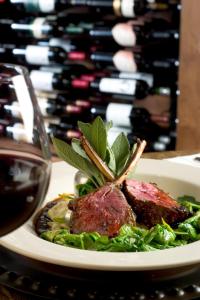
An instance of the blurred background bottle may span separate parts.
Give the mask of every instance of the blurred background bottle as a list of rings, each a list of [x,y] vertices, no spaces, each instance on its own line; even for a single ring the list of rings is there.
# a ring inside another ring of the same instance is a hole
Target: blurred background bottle
[[[98,114],[106,121],[113,121],[113,128],[110,134],[110,143],[122,131],[126,134],[131,144],[135,141],[136,137],[145,138],[148,142],[148,151],[156,151],[173,150],[176,144],[177,104],[178,91],[177,82],[179,63],[179,20],[181,5],[180,0],[104,0],[0,0],[0,61],[24,65],[29,69],[31,78],[45,122],[47,132],[70,142],[73,137],[79,137],[80,133],[77,128],[77,120],[91,122]],[[8,105],[2,95],[0,101],[0,119],[6,116],[7,124],[0,120],[0,135],[6,135],[11,134],[23,139],[23,129],[20,124],[20,116],[15,102]],[[12,115],[16,117],[16,123],[9,124]]]

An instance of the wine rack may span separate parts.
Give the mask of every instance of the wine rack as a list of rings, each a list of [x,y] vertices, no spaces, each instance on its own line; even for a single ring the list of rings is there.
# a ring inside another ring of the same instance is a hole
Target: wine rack
[[[47,132],[68,142],[80,136],[76,126],[78,119],[90,123],[98,114],[106,121],[113,120],[114,126],[109,140],[113,142],[117,135],[123,130],[132,144],[137,137],[147,140],[148,144],[146,151],[157,151],[174,150],[176,146],[177,104],[177,97],[179,90],[177,83],[177,75],[179,64],[179,23],[181,4],[180,0],[156,1],[113,1],[113,7],[111,1],[86,1],[84,5],[80,6],[81,1],[72,1],[77,6],[67,6],[71,1],[60,1],[48,0],[27,1],[1,0],[0,5],[3,9],[0,13],[0,33],[7,30],[8,35],[2,35],[0,39],[0,61],[22,64],[29,68],[31,78],[46,125]],[[133,14],[133,3],[135,3],[135,10]],[[117,2],[121,4],[121,8],[117,6]],[[179,121],[179,131],[181,125]]]

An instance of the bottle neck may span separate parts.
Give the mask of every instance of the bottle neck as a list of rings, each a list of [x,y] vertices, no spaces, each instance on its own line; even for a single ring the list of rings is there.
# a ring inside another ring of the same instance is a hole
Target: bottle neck
[[[43,116],[54,116],[70,115],[79,116],[81,115],[83,110],[82,107],[72,104],[63,105],[57,104],[53,101],[49,99],[42,98],[38,98],[38,102]]]
[[[32,136],[31,139],[28,137],[24,126],[22,122],[21,121],[16,119],[16,121],[11,122],[3,120],[4,121],[0,120],[0,136],[7,137],[17,141],[24,142],[28,143],[32,141]]]
[[[55,28],[53,22],[51,24],[51,21],[46,19],[47,18],[39,17],[37,18],[36,18],[31,21],[28,21],[31,23],[13,23],[11,24],[11,28],[13,31],[18,33],[22,35],[26,35],[31,36],[37,39],[42,39],[47,38],[55,33],[56,34]]]
[[[89,31],[89,36],[92,38],[98,39],[98,40],[102,38],[105,39],[110,39],[108,40],[112,39],[113,33],[112,35],[112,30],[110,28],[106,27],[95,27],[90,30]]]
[[[8,117],[15,118],[19,118],[20,120],[21,116],[19,104],[17,101],[13,101],[12,103],[0,103],[0,116],[4,117],[5,115],[8,119]]]

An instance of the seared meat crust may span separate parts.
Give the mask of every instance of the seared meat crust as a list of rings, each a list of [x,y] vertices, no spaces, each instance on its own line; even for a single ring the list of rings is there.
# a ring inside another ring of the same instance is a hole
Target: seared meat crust
[[[114,184],[110,183],[89,194],[78,199],[73,200],[69,202],[69,207],[72,211],[70,222],[70,228],[72,233],[91,232],[97,232],[103,235],[107,235],[111,237],[117,235],[120,228],[123,224],[131,224],[135,225],[135,216],[124,195]]]
[[[154,184],[142,182],[135,180],[129,179],[131,180],[125,180],[124,185],[124,193],[133,210],[136,214],[137,218],[137,222],[145,225],[150,228],[155,225],[162,222],[162,218],[169,224],[173,224],[178,223],[186,219],[189,215],[188,211],[166,193],[160,189]]]

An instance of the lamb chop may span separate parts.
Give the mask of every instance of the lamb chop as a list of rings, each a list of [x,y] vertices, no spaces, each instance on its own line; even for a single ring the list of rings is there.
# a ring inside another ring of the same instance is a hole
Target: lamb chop
[[[161,223],[163,218],[168,224],[175,224],[185,220],[189,215],[188,211],[166,193],[157,187],[156,184],[141,182],[131,179],[129,179],[124,181],[124,193],[128,201],[132,207],[137,216],[137,222],[147,226],[149,228],[157,224]]]
[[[129,173],[136,165],[146,145],[146,141],[137,140],[137,147],[126,168],[122,175],[111,183],[109,183],[95,191],[70,203],[69,207],[72,211],[70,222],[70,228],[72,233],[91,232],[98,232],[103,235],[107,235],[111,237],[117,235],[121,226],[124,224],[135,224],[135,216],[133,212],[136,213],[137,220],[149,227],[162,222],[162,217],[170,224],[184,220],[188,217],[188,212],[184,209],[173,199],[167,194],[159,189],[154,185],[147,183],[139,182],[135,180],[128,180],[126,179]],[[85,151],[93,162],[98,166],[105,175],[109,174],[107,177],[110,181],[110,176],[109,172],[98,156],[83,136],[82,141],[82,145]],[[132,208],[132,214],[128,202],[129,202]],[[121,190],[124,185],[124,191]]]
[[[95,191],[85,196],[75,200],[69,203],[69,207],[72,211],[70,222],[70,228],[72,233],[91,232],[97,232],[103,235],[106,235],[110,237],[117,235],[122,225],[127,224],[135,225],[135,215],[128,203],[123,193],[120,189],[122,178],[135,166],[141,155],[146,145],[145,141],[141,142],[138,140],[137,148],[130,160],[125,171],[122,175],[116,182],[110,171],[98,156],[97,154],[88,142],[84,136],[81,139],[82,146],[89,157],[109,181],[112,180],[112,182],[109,182]]]
[[[70,228],[72,233],[91,232],[97,232],[103,235],[106,235],[111,237],[117,234],[122,225],[126,224],[130,224],[135,225],[135,216],[124,195],[121,190],[112,183],[107,183],[106,185],[87,195],[78,199],[75,199],[70,202],[68,207],[72,210],[70,222]]]

